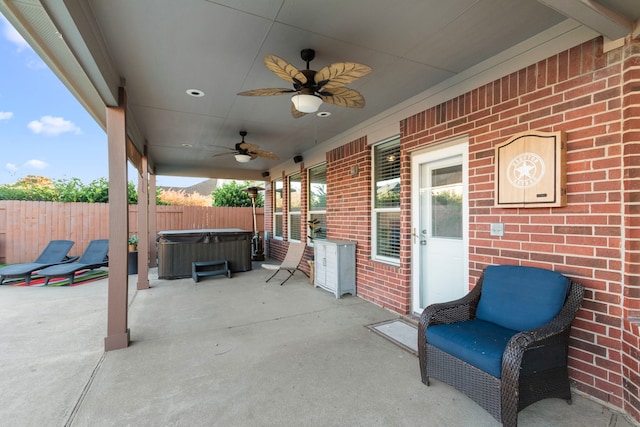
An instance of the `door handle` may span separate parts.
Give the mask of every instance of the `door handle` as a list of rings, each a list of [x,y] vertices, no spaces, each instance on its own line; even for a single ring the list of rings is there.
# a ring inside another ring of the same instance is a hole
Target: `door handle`
[[[427,239],[424,238],[426,234],[426,230],[423,230],[421,235],[416,234],[416,229],[414,226],[412,234],[414,242],[413,241],[414,245],[416,243],[416,239],[419,239],[420,245],[427,245]]]

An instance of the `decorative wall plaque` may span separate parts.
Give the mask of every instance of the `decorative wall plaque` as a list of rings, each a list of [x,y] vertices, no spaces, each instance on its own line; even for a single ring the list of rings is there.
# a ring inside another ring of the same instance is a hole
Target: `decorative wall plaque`
[[[566,205],[566,134],[562,132],[548,132],[528,131],[516,135],[495,147],[495,206],[504,207],[557,207]]]

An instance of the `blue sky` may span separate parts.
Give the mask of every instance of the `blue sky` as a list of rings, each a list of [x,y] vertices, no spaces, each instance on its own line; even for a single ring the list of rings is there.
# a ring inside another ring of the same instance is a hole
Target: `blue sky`
[[[0,185],[14,182],[29,175],[39,175],[54,179],[78,178],[85,184],[102,177],[108,178],[107,147],[106,134],[39,57],[0,13]],[[157,176],[157,185],[180,187],[191,185],[204,179]],[[129,171],[129,180],[138,183],[131,165]]]

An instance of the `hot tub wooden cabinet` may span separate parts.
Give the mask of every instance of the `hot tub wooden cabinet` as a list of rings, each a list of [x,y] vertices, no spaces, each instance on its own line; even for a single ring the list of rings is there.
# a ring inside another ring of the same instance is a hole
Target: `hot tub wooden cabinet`
[[[241,272],[251,270],[251,244],[252,232],[239,229],[199,229],[197,230],[172,230],[159,232],[157,237],[158,253],[158,278],[163,279],[173,279],[191,277],[192,273],[192,263],[198,261],[227,260],[231,272]]]

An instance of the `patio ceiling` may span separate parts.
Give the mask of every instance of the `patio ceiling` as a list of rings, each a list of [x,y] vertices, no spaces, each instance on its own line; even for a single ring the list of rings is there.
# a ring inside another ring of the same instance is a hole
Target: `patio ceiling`
[[[160,175],[261,179],[261,173],[323,144],[327,146],[344,135],[357,137],[352,130],[385,115],[407,100],[504,51],[569,21],[615,40],[633,32],[640,15],[638,0],[450,0],[348,0],[311,1],[307,0],[178,0],[65,0],[0,0],[0,9],[102,126],[106,127],[104,105],[117,105],[117,86],[125,84],[128,94],[128,135],[141,153],[146,149],[151,169]],[[258,97],[237,97],[238,92],[259,88],[290,86],[265,68],[262,59],[268,54],[275,54],[301,69],[306,67],[299,54],[303,48],[315,48],[316,56],[310,67],[316,70],[335,62],[352,61],[372,66],[373,72],[348,85],[362,93],[367,103],[363,109],[349,109],[324,103],[319,110],[332,114],[323,118],[310,114],[295,120],[290,113],[290,96]],[[277,155],[281,160],[256,159],[244,164],[236,162],[231,154],[215,157],[240,143],[239,130],[248,131],[245,141]],[[206,95],[196,99],[185,92],[189,89],[201,89]]]

